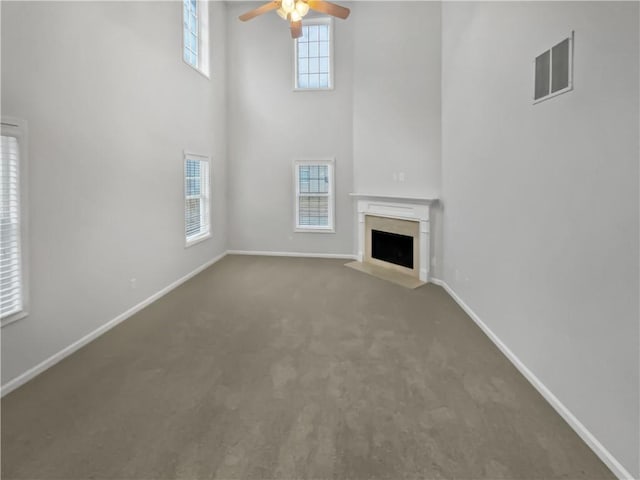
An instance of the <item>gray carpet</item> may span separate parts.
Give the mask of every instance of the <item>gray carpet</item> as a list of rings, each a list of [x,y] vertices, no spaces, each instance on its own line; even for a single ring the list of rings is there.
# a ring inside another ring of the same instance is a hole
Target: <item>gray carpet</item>
[[[229,256],[2,400],[2,478],[117,479],[250,479],[372,479],[376,478],[467,479],[609,479],[613,475],[503,356],[442,289],[430,284],[413,291],[344,267],[345,261],[333,260]]]

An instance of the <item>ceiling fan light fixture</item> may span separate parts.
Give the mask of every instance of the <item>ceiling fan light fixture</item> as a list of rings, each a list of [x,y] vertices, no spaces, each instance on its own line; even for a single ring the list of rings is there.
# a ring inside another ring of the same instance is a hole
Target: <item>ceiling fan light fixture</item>
[[[275,10],[280,17],[284,19],[290,24],[291,36],[295,39],[300,38],[303,34],[302,18],[311,10],[334,17],[345,19],[349,16],[350,12],[349,8],[344,7],[326,0],[271,0],[239,16],[239,20],[245,22],[265,13]]]
[[[282,0],[281,2],[281,6],[280,8],[285,11],[284,12],[288,13],[292,13],[295,9],[295,0]]]
[[[295,5],[295,10],[299,13],[301,17],[303,17],[307,14],[309,10],[309,6],[306,2],[302,0],[298,0]]]

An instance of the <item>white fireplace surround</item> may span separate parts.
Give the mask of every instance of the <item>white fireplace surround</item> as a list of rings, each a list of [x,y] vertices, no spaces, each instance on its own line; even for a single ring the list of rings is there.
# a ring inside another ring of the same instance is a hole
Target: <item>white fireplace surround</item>
[[[358,245],[357,260],[362,262],[364,257],[366,239],[365,216],[370,215],[419,222],[419,277],[421,281],[428,282],[430,271],[430,223],[429,216],[431,203],[437,202],[437,198],[417,197],[406,197],[387,195],[350,194],[358,199],[357,203],[358,223]]]

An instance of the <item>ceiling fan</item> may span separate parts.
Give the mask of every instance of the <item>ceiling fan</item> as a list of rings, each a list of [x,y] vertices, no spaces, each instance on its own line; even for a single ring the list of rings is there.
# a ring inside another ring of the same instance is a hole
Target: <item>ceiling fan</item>
[[[302,18],[311,10],[337,17],[345,20],[351,12],[348,8],[323,0],[273,0],[264,4],[257,8],[245,13],[238,18],[242,21],[248,21],[258,16],[273,10],[277,11],[278,15],[290,23],[291,36],[295,39],[302,36]]]

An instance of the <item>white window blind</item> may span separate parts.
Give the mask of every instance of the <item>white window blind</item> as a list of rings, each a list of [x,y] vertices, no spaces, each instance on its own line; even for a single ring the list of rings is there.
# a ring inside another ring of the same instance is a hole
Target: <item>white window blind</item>
[[[296,72],[295,81],[295,88],[299,90],[314,89],[329,89],[333,87],[332,51],[332,25],[330,19],[320,19],[304,21],[302,29],[302,36],[295,41]]]
[[[184,166],[185,192],[185,235],[187,244],[206,238],[210,235],[210,192],[209,159],[206,157],[191,155],[186,155]]]
[[[295,207],[296,222],[295,227],[297,231],[333,231],[334,227],[333,172],[333,160],[325,161],[295,161],[295,186],[296,190]]]
[[[23,292],[20,235],[21,224],[20,211],[20,159],[19,142],[17,137],[2,134],[1,139],[1,161],[0,250],[0,315],[3,321],[23,310]]]

